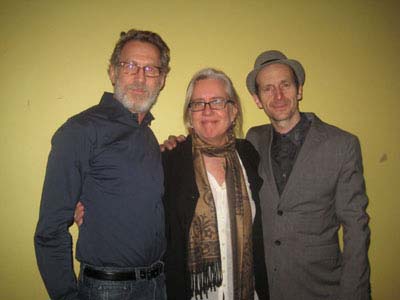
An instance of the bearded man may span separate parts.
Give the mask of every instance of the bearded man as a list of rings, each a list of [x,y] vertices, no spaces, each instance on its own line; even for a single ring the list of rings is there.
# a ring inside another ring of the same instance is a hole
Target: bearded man
[[[48,161],[38,222],[35,235],[35,247],[38,266],[51,299],[116,299],[166,299],[162,258],[166,247],[162,199],[163,191],[163,173],[159,145],[149,125],[153,118],[150,111],[164,85],[169,69],[169,48],[159,35],[148,31],[131,30],[126,33],[122,33],[111,56],[108,73],[114,88],[114,94],[105,92],[99,104],[72,117],[57,130],[52,140],[52,147]],[[75,206],[80,199],[85,207],[85,223],[81,226],[75,256],[82,263],[78,283],[73,269],[72,244],[68,228],[73,222]]]

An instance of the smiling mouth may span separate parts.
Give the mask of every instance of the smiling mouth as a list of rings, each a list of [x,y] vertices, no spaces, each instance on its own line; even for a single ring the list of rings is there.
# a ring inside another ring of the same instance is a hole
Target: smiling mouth
[[[288,105],[288,103],[284,102],[280,102],[282,103],[276,103],[271,106],[272,108],[277,109],[282,109],[287,107]]]
[[[202,123],[205,124],[213,124],[219,122],[216,120],[203,120]]]

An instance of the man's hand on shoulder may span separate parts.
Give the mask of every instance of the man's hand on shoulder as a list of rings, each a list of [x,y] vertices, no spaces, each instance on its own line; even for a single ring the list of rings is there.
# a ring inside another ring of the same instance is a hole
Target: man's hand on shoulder
[[[160,148],[161,152],[165,151],[166,150],[170,150],[174,149],[177,145],[177,144],[182,142],[186,140],[186,137],[183,135],[176,136],[172,135],[170,135],[167,140],[164,141],[163,144],[160,144]]]

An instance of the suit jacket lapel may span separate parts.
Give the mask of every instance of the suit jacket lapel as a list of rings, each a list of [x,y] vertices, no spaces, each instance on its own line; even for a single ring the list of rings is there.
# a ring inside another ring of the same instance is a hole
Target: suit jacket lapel
[[[264,134],[262,134],[259,145],[262,145],[259,147],[260,153],[260,157],[264,159],[262,159],[261,169],[262,167],[261,173],[265,173],[264,179],[266,180],[265,184],[269,187],[273,201],[279,206],[279,199],[280,197],[277,188],[272,168],[271,155],[271,148],[272,144],[273,130],[272,125],[266,127]]]
[[[323,129],[321,120],[313,114],[307,113],[307,117],[312,121],[311,125],[304,142],[297,157],[291,173],[287,183],[282,193],[281,198],[282,203],[287,199],[296,199],[296,197],[289,197],[288,195],[296,184],[299,184],[299,178],[301,178],[301,172],[300,172],[303,168],[307,168],[308,160],[313,157],[313,154],[318,145],[327,137]]]

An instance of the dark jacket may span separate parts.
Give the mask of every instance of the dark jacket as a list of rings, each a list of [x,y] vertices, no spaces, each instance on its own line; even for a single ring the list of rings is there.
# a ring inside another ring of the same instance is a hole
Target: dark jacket
[[[181,300],[191,299],[190,282],[190,276],[187,267],[187,248],[190,225],[193,217],[199,195],[195,180],[192,152],[192,142],[190,136],[186,141],[179,144],[174,150],[163,152],[163,161],[165,184],[165,189],[164,202],[166,218],[167,251],[165,259],[166,278],[168,299]],[[238,139],[236,142],[236,148],[247,174],[253,199],[256,207],[256,213],[253,225],[253,243],[254,271],[256,282],[256,289],[259,299],[269,299],[268,292],[268,283],[264,256],[263,239],[260,208],[258,193],[262,184],[262,179],[258,176],[257,171],[259,160],[258,154],[251,144],[245,140]]]

